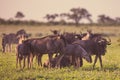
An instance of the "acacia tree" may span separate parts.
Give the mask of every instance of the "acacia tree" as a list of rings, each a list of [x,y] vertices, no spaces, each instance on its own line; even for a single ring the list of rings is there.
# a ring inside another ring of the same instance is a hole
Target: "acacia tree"
[[[26,16],[22,13],[23,12],[18,11],[15,16],[15,18],[21,19]]]
[[[45,14],[47,15],[43,18],[45,18],[49,21],[47,22],[54,22],[54,21],[56,18],[57,16],[58,18],[58,14]]]
[[[116,20],[115,20],[110,17],[103,14],[101,15],[99,15],[98,18],[98,23],[99,23],[102,24],[100,23],[105,24],[112,24],[116,23]]]
[[[116,17],[116,23],[120,23],[120,17]]]
[[[115,20],[108,16],[106,18],[106,23],[111,24],[115,24],[117,22]]]
[[[99,15],[98,18],[98,23],[101,23],[99,24],[104,23],[105,23],[105,18],[107,17],[103,14],[101,15]]]
[[[67,14],[68,13],[60,13],[59,18],[60,16],[60,24],[66,24],[66,22],[65,18]]]
[[[2,24],[6,22],[5,19],[1,18],[0,19],[0,24]]]
[[[90,19],[91,15],[86,9],[82,8],[73,8],[69,10],[71,11],[71,13],[63,14],[65,15],[69,18],[67,19],[70,19],[74,21],[75,21],[76,26],[78,26],[79,23],[81,19],[85,18],[89,20],[91,23],[92,21],[91,17]]]

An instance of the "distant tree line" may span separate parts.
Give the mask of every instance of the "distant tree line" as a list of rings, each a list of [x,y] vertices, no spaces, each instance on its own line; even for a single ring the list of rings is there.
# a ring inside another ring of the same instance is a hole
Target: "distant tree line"
[[[5,19],[0,18],[0,24],[13,24],[17,25],[21,24],[30,25],[77,25],[75,26],[84,25],[120,25],[120,17],[116,17],[115,19],[111,18],[111,17],[104,14],[98,15],[97,23],[94,23],[92,19],[91,20],[92,15],[89,13],[87,9],[78,7],[79,8],[73,8],[69,10],[71,11],[67,13],[63,13],[57,14],[58,13],[52,14],[46,14],[45,17],[42,18],[44,18],[48,21],[46,22],[31,20],[23,20],[21,19],[25,17],[25,16],[22,12],[18,11],[15,16],[16,20],[12,19],[5,20]],[[86,19],[90,22],[88,23],[83,23],[79,22],[83,19]],[[59,21],[55,20],[58,18],[59,18]],[[72,22],[69,22],[70,19]]]

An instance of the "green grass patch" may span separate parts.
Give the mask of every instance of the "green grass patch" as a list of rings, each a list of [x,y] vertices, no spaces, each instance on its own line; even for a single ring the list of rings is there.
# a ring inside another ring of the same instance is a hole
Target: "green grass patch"
[[[28,68],[22,69],[16,68],[16,56],[15,52],[11,53],[7,53],[5,54],[1,52],[1,45],[0,48],[0,80],[120,80],[120,45],[119,45],[120,43],[116,41],[120,38],[118,37],[111,37],[112,43],[112,45],[108,46],[106,55],[102,56],[103,62],[103,69],[100,68],[99,59],[94,70],[92,68],[93,62],[92,64],[88,63],[84,60],[84,62],[83,67],[76,69],[72,66],[71,67],[67,67],[59,69],[54,68],[50,69],[39,67],[38,67],[35,58],[34,60],[34,64],[32,69],[26,69]],[[71,32],[76,31],[78,32],[82,30],[84,31],[90,27],[78,27],[80,28],[72,27],[64,27],[56,26],[44,27],[20,26],[12,26],[12,30],[11,27],[10,25],[10,27],[2,25],[1,27],[0,25],[0,34],[3,33],[15,32],[20,29],[23,28],[29,33],[29,32],[33,34],[40,32],[43,32],[45,35],[47,32],[50,33],[49,30],[52,29],[59,29],[64,30]],[[120,28],[118,27],[109,27],[91,27],[91,29],[95,32],[106,32],[120,34]],[[43,62],[49,57],[46,55],[44,55],[42,59],[42,63]],[[92,56],[93,61],[94,60],[94,56]],[[0,39],[0,45],[1,43],[1,37]]]

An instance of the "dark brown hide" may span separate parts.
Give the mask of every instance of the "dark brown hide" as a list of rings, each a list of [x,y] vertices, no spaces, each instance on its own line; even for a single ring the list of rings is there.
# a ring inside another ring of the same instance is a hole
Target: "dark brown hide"
[[[109,42],[104,38],[100,36],[96,36],[98,37],[93,37],[92,39],[88,40],[80,40],[73,42],[80,45],[88,52],[88,53],[92,55],[96,55],[93,67],[93,69],[97,61],[97,58],[99,58],[101,67],[102,69],[102,62],[101,55],[105,55],[106,49],[107,46]]]
[[[74,64],[74,66],[79,67],[82,66],[82,61],[81,61],[82,59],[81,58],[84,58],[86,60],[91,63],[92,62],[90,54],[87,53],[84,49],[84,48],[82,48],[79,44],[70,44],[65,47],[65,52],[64,53],[65,55],[68,55],[73,57],[72,59],[74,60],[72,60],[73,65]],[[81,63],[80,62],[81,62]]]
[[[21,62],[23,59],[23,69],[25,66],[26,58],[28,58],[28,69],[30,66],[29,67],[30,59],[30,53],[31,55],[29,46],[23,43],[21,45],[20,43],[17,47],[16,61],[16,67],[18,67],[18,62],[20,66],[20,69],[22,67]]]

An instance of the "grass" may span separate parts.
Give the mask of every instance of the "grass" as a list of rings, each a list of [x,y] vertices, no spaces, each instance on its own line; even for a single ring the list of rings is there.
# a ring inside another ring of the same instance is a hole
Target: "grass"
[[[93,63],[92,64],[88,63],[84,60],[84,64],[83,67],[77,68],[79,69],[74,69],[73,66],[69,67],[66,67],[61,69],[57,69],[53,68],[54,69],[48,69],[40,67],[38,67],[36,62],[34,59],[34,65],[32,69],[26,69],[28,68],[22,69],[16,68],[16,59],[15,52],[11,53],[9,53],[3,54],[0,50],[0,80],[120,80],[120,46],[120,42],[117,42],[117,41],[120,37],[111,37],[112,41],[112,45],[108,46],[106,55],[102,57],[103,61],[103,64],[104,68],[102,69],[100,68],[99,61],[97,62],[96,67],[93,71],[92,67]],[[88,30],[88,27],[83,27],[77,28],[73,26],[73,27],[64,26],[66,27],[55,26],[49,26],[51,27],[43,26],[40,27],[36,26],[8,26],[0,25],[0,33],[6,33],[15,32],[20,29],[24,28],[28,32],[34,34],[40,32],[41,32],[44,34],[50,33],[49,30],[50,29],[58,29],[65,30],[71,32],[77,31],[78,32],[83,29],[83,33],[87,28]],[[114,33],[118,35],[120,34],[120,29],[120,27],[98,27],[100,28],[94,27],[89,28],[91,29],[95,32],[103,32],[105,31],[109,33]],[[42,59],[44,62],[47,58],[47,55],[44,55]],[[92,56],[93,60],[94,60],[94,55],[93,58]],[[0,45],[0,49],[1,51],[1,47]],[[119,30],[119,31],[115,31],[118,30]],[[1,45],[1,41],[0,42]],[[0,39],[1,40],[1,37]]]

